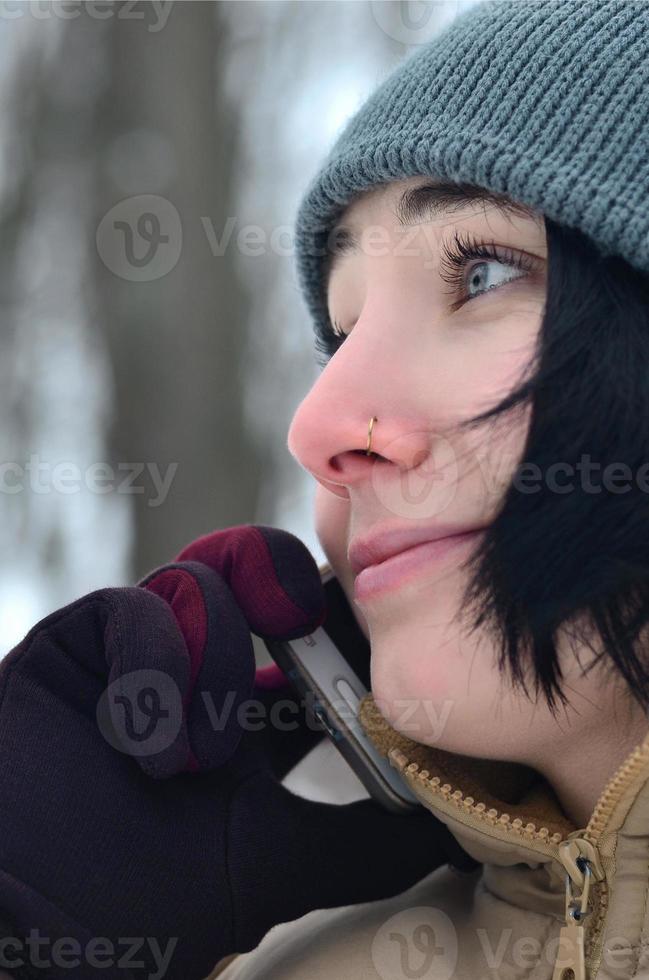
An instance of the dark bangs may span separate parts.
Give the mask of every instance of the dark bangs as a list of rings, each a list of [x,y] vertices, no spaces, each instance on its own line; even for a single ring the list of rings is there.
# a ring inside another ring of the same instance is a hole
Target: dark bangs
[[[645,709],[649,704],[649,656],[641,633],[649,618],[649,278],[618,256],[603,256],[585,234],[545,219],[548,249],[547,300],[535,355],[521,386],[492,409],[463,423],[470,427],[511,419],[525,406],[530,412],[526,446],[497,516],[467,566],[471,575],[464,599],[463,616],[469,616],[473,628],[487,628],[496,642],[499,668],[530,697],[542,694],[553,712],[568,699],[564,693],[556,643],[583,644],[592,654],[583,668],[604,664],[623,677],[632,694]]]

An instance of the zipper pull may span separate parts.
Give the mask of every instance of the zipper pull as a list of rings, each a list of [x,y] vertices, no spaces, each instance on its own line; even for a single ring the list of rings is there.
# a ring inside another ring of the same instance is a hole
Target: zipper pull
[[[559,945],[552,980],[586,980],[584,948],[584,927],[573,919],[561,928],[559,936]]]
[[[590,861],[582,855],[574,856],[574,844],[570,841],[566,841],[559,845],[560,856],[566,869],[565,925],[560,929],[559,939],[552,980],[586,980],[585,955],[585,930],[583,922],[590,912],[588,904],[592,873]],[[575,885],[579,891],[578,895],[572,890]]]

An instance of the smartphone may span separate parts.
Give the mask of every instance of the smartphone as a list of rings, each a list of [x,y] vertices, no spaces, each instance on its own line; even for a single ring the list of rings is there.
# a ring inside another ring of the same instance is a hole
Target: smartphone
[[[323,728],[372,797],[391,812],[407,814],[422,805],[412,793],[400,774],[376,749],[362,727],[358,715],[360,701],[370,688],[370,646],[351,609],[344,592],[329,563],[325,562],[319,568],[326,599],[326,615],[324,623],[312,633],[290,641],[264,640],[270,655],[286,675],[303,702],[309,723]]]

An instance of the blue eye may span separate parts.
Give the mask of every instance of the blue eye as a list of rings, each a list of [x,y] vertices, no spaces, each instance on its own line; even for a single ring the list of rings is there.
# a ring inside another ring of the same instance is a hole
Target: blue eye
[[[535,260],[526,253],[516,253],[508,248],[502,248],[492,243],[480,242],[469,233],[463,237],[455,231],[451,242],[443,242],[441,246],[440,278],[452,285],[451,295],[459,294],[461,298],[450,304],[450,310],[455,311],[468,302],[473,301],[488,292],[536,270],[541,260]],[[479,284],[480,278],[479,270],[486,269],[486,263],[499,263],[517,270],[522,274],[507,277],[504,282],[489,285],[481,292],[473,296],[467,294],[466,268],[470,261],[476,259],[482,260],[472,267],[470,280]],[[334,321],[333,327],[328,323],[317,328],[315,344],[316,359],[319,366],[324,367],[345,341],[346,337],[338,323]]]
[[[451,243],[443,242],[441,247],[442,259],[440,263],[440,278],[452,285],[452,293],[458,293],[463,297],[450,305],[453,312],[468,302],[474,300],[484,293],[480,293],[476,296],[467,295],[466,266],[472,259],[482,259],[472,269],[472,281],[479,280],[478,270],[485,268],[487,262],[494,262],[517,269],[522,275],[511,276],[502,283],[486,286],[485,293],[515,279],[523,278],[526,273],[534,271],[537,263],[526,253],[514,253],[511,249],[499,247],[492,243],[479,242],[468,233],[464,239],[456,232]]]

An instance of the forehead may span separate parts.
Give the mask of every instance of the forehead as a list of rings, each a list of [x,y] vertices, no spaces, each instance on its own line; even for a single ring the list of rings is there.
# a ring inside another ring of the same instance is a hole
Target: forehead
[[[540,212],[503,194],[475,185],[420,176],[381,185],[361,194],[348,205],[333,227],[329,236],[325,274],[325,288],[331,275],[344,256],[361,251],[360,228],[364,214],[369,221],[386,210],[399,228],[407,228],[425,221],[430,221],[470,210],[475,213],[486,213],[489,209],[510,220],[514,218],[532,220],[541,227],[543,219]]]

